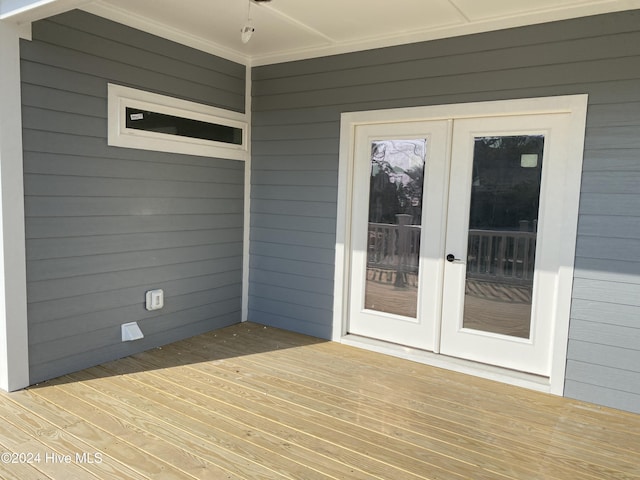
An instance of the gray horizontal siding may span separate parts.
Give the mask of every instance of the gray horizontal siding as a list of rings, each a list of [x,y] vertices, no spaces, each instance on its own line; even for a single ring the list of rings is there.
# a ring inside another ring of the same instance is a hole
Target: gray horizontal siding
[[[118,158],[108,157],[108,163],[105,157],[92,157],[85,155],[76,155],[72,152],[64,154],[38,151],[24,152],[28,160],[25,165],[26,173],[65,175],[104,178],[146,179],[150,177],[149,162],[153,162],[153,170],[152,175],[155,180],[164,180],[187,181],[192,183],[219,181],[219,173],[223,171],[225,183],[241,184],[243,180],[243,172],[228,167],[223,163],[214,163],[210,160],[198,161],[194,156],[178,164],[170,162],[171,156],[159,153],[151,158]],[[185,163],[190,165],[189,169],[182,168]],[[213,164],[217,165],[217,169],[210,168]],[[36,139],[31,135],[32,140]]]
[[[329,218],[322,218],[306,216],[287,215],[265,214],[255,219],[253,224],[255,229],[269,229],[288,230],[298,228],[309,234],[334,234],[336,226],[334,221]]]
[[[625,79],[634,79],[640,76],[640,66],[633,56],[612,60],[601,60],[563,65],[546,65],[501,71],[499,76],[494,72],[462,73],[439,77],[404,80],[399,81],[391,79],[387,82],[375,85],[365,84],[289,94],[268,94],[260,100],[259,108],[280,108],[286,100],[298,108],[304,108],[322,105],[360,105],[376,95],[381,87],[388,91],[384,98],[396,100],[409,99],[423,96],[429,91],[433,97],[454,95],[458,92],[465,93],[475,93],[480,86],[484,92],[498,92],[516,88],[524,92],[529,88],[554,87],[558,84],[563,85],[574,85],[588,79],[595,82],[602,82]]]
[[[369,86],[368,78],[375,78],[377,83],[391,84],[394,91],[399,91],[403,87],[431,80],[436,85],[444,86],[447,77],[467,77],[473,80],[478,80],[497,71],[503,71],[502,81],[510,83],[513,78],[524,76],[533,70],[540,71],[550,79],[554,79],[553,69],[563,72],[569,72],[575,66],[591,69],[601,64],[614,66],[628,56],[637,55],[640,36],[638,32],[625,33],[615,33],[606,45],[598,38],[582,38],[564,41],[562,50],[549,49],[551,42],[539,42],[533,45],[521,45],[487,49],[480,37],[479,45],[467,52],[454,55],[435,54],[430,56],[425,51],[425,57],[401,61],[390,60],[384,64],[365,65],[340,69],[341,75],[337,77],[332,69],[283,78],[265,79],[260,83],[264,93],[269,96],[308,91],[305,79],[313,77],[313,81],[322,84],[322,91],[330,92],[334,89],[343,89],[348,92],[361,86]],[[616,58],[610,58],[610,52],[613,47],[617,52]],[[535,78],[534,82],[539,86],[541,79]]]
[[[639,367],[629,367],[640,351],[640,342],[623,342],[620,337],[636,338],[640,327],[640,280],[640,176],[640,11],[597,16],[316,59],[253,68],[252,224],[250,318],[306,333],[331,335],[333,294],[326,289],[333,279],[332,245],[335,241],[336,195],[340,113],[351,111],[585,93],[589,94],[585,158],[578,233],[575,283],[566,385],[566,395],[640,412]],[[605,382],[606,368],[620,371]],[[305,261],[313,273],[304,274]],[[593,365],[593,376],[583,365]],[[267,280],[271,274],[277,285]]]
[[[608,237],[613,231],[618,239],[631,239],[633,240],[637,238],[637,232],[640,228],[640,217],[620,216],[592,215],[586,215],[580,218],[580,230],[584,236],[603,237]],[[631,255],[626,255],[625,260],[630,259]]]
[[[42,259],[35,262],[27,262],[27,276],[30,281],[52,280],[83,275],[91,275],[103,272],[116,272],[185,263],[192,263],[215,259],[224,258],[228,256],[241,256],[242,247],[234,243],[227,243],[214,246],[210,245],[194,246],[187,248],[182,247],[157,251],[158,255],[153,255],[153,250],[145,255],[135,252],[120,253],[109,255],[92,256],[51,259]]]
[[[637,328],[637,305],[622,305],[617,303],[613,305],[609,302],[599,301],[595,300],[574,298],[572,306],[572,318],[575,324],[579,321],[588,321],[593,318],[598,318],[598,324],[602,324],[604,329],[604,325],[608,324],[619,327]],[[615,309],[616,314],[612,316],[611,311]]]
[[[578,257],[594,258],[612,260],[621,260],[635,262],[640,256],[640,239],[626,238],[617,238],[612,235],[617,235],[616,231],[610,233],[609,237],[602,237],[586,236],[578,238],[576,253]]]
[[[242,222],[238,215],[228,213],[224,214],[196,215],[170,215],[124,216],[76,217],[51,218],[45,217],[33,218],[26,231],[27,238],[34,238],[72,237],[80,235],[93,235],[126,234],[175,231],[180,232],[202,229],[203,225],[207,225],[218,228],[237,228],[242,226]]]
[[[49,73],[69,74],[74,72],[99,79],[106,79],[130,85],[144,85],[147,90],[239,111],[244,111],[244,66],[186,48],[169,41],[111,22],[106,22],[98,17],[79,11],[74,11],[34,24],[33,36],[38,39],[38,43],[25,43],[21,55],[33,63],[54,67]],[[105,82],[95,81],[91,84],[99,90]]]
[[[640,107],[636,92],[628,95],[626,101],[590,105],[587,124],[583,181],[576,256],[576,264],[565,391],[566,395],[640,413],[640,302],[640,237],[640,176]]]
[[[207,199],[239,197],[237,185],[223,183],[223,172],[218,172],[220,180],[215,182],[208,183],[200,182],[183,182],[170,180],[116,179],[94,178],[84,177],[80,183],[77,176],[68,176],[45,174],[30,174],[24,183],[33,196],[62,197],[142,197]],[[55,177],[55,182],[50,181]]]
[[[29,295],[32,302],[43,302],[64,299],[70,291],[75,295],[85,295],[110,291],[142,285],[150,278],[163,282],[178,281],[185,279],[200,282],[205,276],[218,275],[222,278],[227,275],[235,275],[239,256],[229,256],[222,258],[216,258],[192,262],[133,269],[124,275],[122,271],[106,272],[61,278],[53,282],[45,280],[31,282],[29,286]]]
[[[111,235],[67,238],[60,238],[27,240],[27,260],[37,260],[89,256],[129,252],[134,251],[138,252],[197,246],[212,246],[218,244],[238,242],[242,239],[242,228],[236,229],[213,229],[183,232],[163,232],[123,235]]]
[[[618,260],[593,258],[577,257],[575,267],[575,278],[622,283],[639,283],[639,278],[637,271],[638,267],[637,262],[626,259]]]
[[[625,12],[614,16],[588,17],[574,20],[529,26],[468,36],[463,36],[427,42],[404,45],[384,49],[360,52],[356,54],[338,55],[315,60],[294,62],[261,67],[254,72],[254,79],[264,80],[309,74],[316,74],[331,71],[340,71],[371,66],[395,65],[402,62],[436,58],[457,58],[461,55],[486,51],[498,54],[508,50],[516,57],[518,52],[528,52],[527,48],[534,48],[538,45],[555,46],[559,44],[570,45],[577,41],[593,38],[589,52],[579,48],[569,47],[571,55],[588,56],[596,44],[600,52],[610,53],[606,44],[597,43],[599,36],[612,35],[624,35],[628,33],[637,33],[638,14],[633,12]],[[551,58],[562,53],[550,48],[541,50],[538,54]],[[472,57],[471,61],[475,69],[480,62],[474,62]],[[521,62],[519,58],[514,58],[512,62]],[[529,62],[536,62],[535,58]]]
[[[240,321],[242,274],[244,163],[235,161],[111,147],[107,146],[107,82],[113,82],[242,112],[244,108],[244,67],[76,10],[33,25],[33,41],[21,43],[22,69],[24,163],[30,375],[32,383]],[[149,313],[144,307],[145,291],[154,288],[165,289],[165,308]],[[121,343],[120,324],[137,321],[146,338],[135,342]]]
[[[602,193],[595,194],[583,193],[580,200],[580,211],[581,215],[607,215],[629,217],[635,217],[638,213],[639,202],[638,195],[634,194]]]

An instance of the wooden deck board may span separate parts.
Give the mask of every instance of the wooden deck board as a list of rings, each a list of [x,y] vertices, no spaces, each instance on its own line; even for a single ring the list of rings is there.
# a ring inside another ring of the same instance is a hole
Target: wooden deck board
[[[510,466],[498,471],[494,470],[494,474],[531,464],[530,468],[538,468],[538,462],[532,459],[532,453],[549,456],[547,449],[549,439],[546,431],[532,428],[531,422],[510,422],[508,430],[504,428],[504,416],[495,413],[493,421],[485,422],[485,417],[491,417],[491,409],[481,410],[473,406],[471,412],[462,410],[460,403],[443,409],[440,405],[442,398],[426,406],[414,398],[408,399],[397,393],[402,391],[401,385],[393,386],[391,379],[382,393],[375,383],[335,377],[347,377],[349,371],[358,370],[343,357],[339,357],[341,363],[336,372],[325,377],[325,370],[335,357],[326,358],[324,362],[315,354],[310,357],[311,363],[302,358],[309,352],[305,350],[296,355],[296,362],[280,362],[276,357],[278,352],[271,353],[267,364],[270,369],[280,369],[276,375],[280,378],[289,372],[315,379],[325,379],[324,387],[342,385],[344,398],[337,400],[343,406],[349,401],[349,397],[357,396],[358,392],[348,390],[351,385],[358,385],[363,396],[358,401],[359,405],[366,404],[371,410],[373,398],[383,403],[378,415],[388,415],[390,410],[397,412],[402,411],[402,405],[407,404],[405,412],[409,422],[413,422],[415,429],[422,432],[437,429],[436,440],[448,440],[455,449],[465,446],[470,461],[477,465],[486,465],[486,460],[474,449],[485,447],[485,454],[494,456],[490,460],[495,470],[504,463],[505,457],[511,457]],[[558,453],[548,459],[553,462],[555,472],[549,478],[563,478],[576,472],[596,478],[615,478],[621,462],[625,463],[631,452],[626,452],[616,458],[601,455],[596,451],[583,452],[587,458],[599,456],[604,464],[586,464],[582,461],[573,463],[570,458],[559,454],[573,452],[577,438],[559,438],[555,432],[554,442],[559,442]],[[386,428],[397,426],[400,422],[396,416]],[[246,338],[235,338],[229,341],[238,341],[246,345],[250,343]],[[402,377],[401,372],[393,372],[394,378]],[[449,398],[455,398],[455,393],[448,389]],[[401,378],[401,382],[411,385],[411,381]],[[514,472],[517,479],[525,472]],[[466,422],[460,422],[464,414],[468,417]],[[443,454],[450,455],[443,445]],[[289,356],[289,352],[282,350],[281,354]],[[480,424],[472,429],[466,426]],[[369,369],[368,364],[359,369]],[[205,368],[214,368],[209,363]],[[362,412],[357,412],[362,421]],[[415,393],[420,389],[409,389]],[[501,452],[501,447],[509,450]],[[544,399],[550,396],[541,394]],[[377,374],[373,371],[371,379]],[[534,410],[533,415],[540,414]],[[524,438],[522,432],[528,433]],[[367,390],[363,392],[363,384]]]
[[[28,464],[0,463],[1,479],[273,479],[507,479],[640,479],[640,416],[531,391],[250,323],[224,329],[52,380],[20,392],[0,395],[0,408],[4,421],[0,433],[0,452],[39,453],[41,461]],[[99,452],[101,463],[79,462],[74,455]],[[72,456],[71,464],[42,460],[54,454]]]
[[[155,467],[158,478],[169,478],[170,474],[177,478],[210,478],[216,475],[220,478],[234,478],[233,469],[244,469],[257,479],[269,478],[270,472],[257,465],[247,468],[247,459],[240,457],[234,458],[230,451],[221,448],[216,449],[207,442],[209,435],[195,436],[185,429],[186,418],[178,418],[168,422],[165,410],[169,409],[162,404],[170,403],[172,399],[167,395],[162,403],[155,402],[143,395],[137,383],[130,378],[117,376],[104,378],[93,376],[98,368],[69,376],[80,383],[76,392],[79,398],[89,398],[92,405],[97,406],[108,415],[121,417],[126,423],[127,431],[121,438],[131,445],[137,445]],[[173,471],[177,465],[183,472]]]
[[[11,430],[13,438],[20,438],[19,449],[14,450],[18,455],[23,454],[23,458],[18,457],[17,461],[33,466],[42,473],[45,478],[67,478],[71,480],[98,479],[100,478],[89,473],[76,463],[66,463],[66,459],[61,458],[66,452],[67,443],[63,429],[56,429],[54,425],[32,413],[26,408],[12,402],[8,402],[2,406],[3,414],[3,431]]]
[[[453,458],[460,454],[460,448],[464,448],[469,439],[440,428],[436,436],[429,431],[433,429],[433,423],[421,425],[415,411],[404,411],[395,401],[393,405],[359,393],[323,384],[302,376],[304,366],[299,362],[294,365],[295,372],[289,372],[278,368],[274,362],[264,366],[248,358],[235,358],[221,363],[210,363],[203,367],[215,376],[236,377],[238,382],[254,386],[257,390],[268,392],[269,396],[277,396],[286,402],[320,414],[327,418],[338,419],[352,425],[344,425],[345,429],[367,429],[360,433],[383,443],[387,436],[405,442],[397,447],[407,454],[415,446],[428,447],[431,452]],[[519,464],[516,458],[510,464],[501,457],[509,453],[505,450],[496,449],[494,444],[490,449],[490,456],[486,459],[494,469],[502,463],[507,470],[518,469]],[[251,383],[242,381],[243,377],[249,378]]]
[[[214,463],[239,472],[249,478],[272,478],[280,472],[291,472],[292,476],[282,473],[287,478],[319,478],[312,468],[291,461],[274,450],[257,447],[255,438],[261,434],[254,428],[234,428],[228,424],[234,422],[233,416],[224,416],[225,404],[213,396],[207,398],[205,404],[199,407],[198,395],[189,381],[189,391],[180,396],[176,394],[182,387],[175,383],[165,381],[164,388],[155,388],[153,375],[131,373],[126,380],[121,378],[109,379],[108,385],[97,387],[101,394],[115,395],[142,410],[146,408],[149,401],[157,417],[168,425],[173,425],[173,437],[185,445],[191,445],[201,437],[209,441],[205,448],[191,447],[201,455]],[[246,413],[237,408],[232,414],[240,418]],[[182,382],[185,378],[180,371],[175,370]],[[142,375],[146,378],[141,380],[135,378]],[[182,409],[182,401],[188,405]],[[179,428],[184,428],[186,432],[180,432]]]
[[[438,402],[446,402],[452,406],[456,404],[468,409],[478,409],[486,413],[507,395],[515,401],[502,404],[496,415],[499,424],[503,424],[505,408],[516,417],[521,416],[528,422],[534,421],[546,428],[558,422],[558,407],[571,411],[571,420],[578,418],[582,415],[588,420],[597,417],[601,422],[578,424],[573,420],[566,424],[578,432],[581,438],[590,431],[600,440],[603,433],[617,435],[617,440],[624,440],[630,433],[637,441],[627,442],[626,446],[640,455],[640,434],[634,422],[629,422],[629,417],[635,420],[639,416],[583,402],[568,402],[564,398],[520,388],[442,369],[428,367],[401,359],[384,355],[371,356],[370,352],[358,348],[348,347],[332,342],[315,342],[306,346],[303,354],[314,352],[310,366],[322,365],[322,370],[334,364],[343,377],[355,373],[365,378],[369,375],[388,375],[388,381],[393,382],[400,377],[401,391],[409,389],[412,393],[436,398]],[[277,339],[271,344],[278,350],[295,345],[292,340],[296,334],[278,331]],[[245,337],[254,335],[258,329],[247,329]],[[186,342],[203,341],[207,337],[197,337]],[[325,353],[320,358],[314,355],[317,350]],[[264,345],[268,339],[262,338],[259,344]],[[423,388],[425,380],[431,388]],[[455,397],[451,395],[451,389],[456,389]],[[248,344],[247,338],[242,338],[242,343]],[[482,396],[477,395],[478,389],[482,389]],[[611,439],[615,447],[620,443]],[[336,363],[336,355],[339,351],[339,358]],[[295,360],[299,362],[303,359],[299,357]],[[385,382],[387,388],[392,384]]]
[[[289,456],[291,447],[296,446],[323,454],[328,465],[332,458],[358,467],[366,472],[368,477],[396,478],[400,475],[404,478],[422,478],[414,475],[408,469],[411,458],[407,457],[403,458],[404,462],[389,462],[385,455],[398,455],[397,451],[377,451],[378,455],[372,456],[361,452],[376,450],[382,450],[377,444],[350,436],[341,431],[327,432],[327,427],[315,421],[308,412],[298,411],[294,413],[286,406],[278,404],[274,397],[253,391],[249,388],[237,388],[233,383],[222,380],[220,376],[213,376],[201,373],[188,366],[176,371],[182,380],[188,379],[189,388],[197,395],[191,394],[191,401],[199,396],[206,403],[203,407],[224,415],[229,419],[235,419],[247,428],[251,428],[264,434],[271,432],[279,439],[280,447],[274,452],[277,463],[271,467],[276,471],[286,471],[292,467],[283,464]],[[144,383],[154,383],[159,390],[174,394],[180,386],[174,382],[154,382],[153,376],[145,375]],[[300,472],[294,478],[325,478],[306,472]],[[263,458],[261,463],[274,462],[272,458]],[[224,392],[224,398],[219,398],[220,392]],[[401,469],[393,465],[403,465]],[[439,468],[433,465],[434,471]],[[297,468],[303,470],[302,465]]]
[[[525,466],[530,462],[532,450],[532,438],[528,437],[527,442],[523,442],[521,437],[508,438],[487,434],[487,430],[496,429],[496,425],[491,425],[486,429],[476,427],[475,429],[464,428],[459,422],[447,423],[431,413],[427,418],[414,410],[410,411],[377,400],[371,397],[363,397],[354,392],[349,392],[345,395],[328,394],[317,388],[311,388],[294,377],[291,382],[283,379],[293,374],[281,370],[277,372],[267,371],[273,368],[239,361],[232,365],[226,363],[224,368],[243,372],[272,396],[276,395],[292,404],[314,410],[328,417],[334,417],[353,424],[350,429],[356,426],[369,430],[369,437],[391,436],[406,443],[400,448],[406,453],[416,446],[420,446],[440,455],[455,457],[461,457],[463,448],[469,455],[473,455],[475,464],[519,478],[532,472]],[[616,470],[625,458],[612,459],[608,457],[602,457],[603,465]],[[562,478],[563,470],[558,461],[557,472],[558,478]],[[366,411],[362,411],[362,404],[368,405]],[[523,426],[510,425],[510,429]]]
[[[54,439],[48,446],[52,452],[57,450],[60,454],[70,455],[75,463],[75,454],[87,452],[96,461],[83,463],[84,468],[101,480],[116,479],[127,479],[138,480],[146,478],[125,465],[114,461],[103,461],[102,452],[99,459],[94,458],[97,451],[107,452],[111,446],[117,444],[118,438],[105,435],[105,432],[95,429],[93,425],[87,423],[84,419],[95,415],[94,411],[89,412],[88,416],[72,414],[62,408],[52,410],[50,402],[28,392],[19,392],[15,397],[19,397],[19,404],[32,416],[37,416],[47,419],[58,438]],[[69,398],[64,398],[64,402],[57,402],[58,406],[67,404]],[[74,403],[74,410],[78,411],[78,404]]]

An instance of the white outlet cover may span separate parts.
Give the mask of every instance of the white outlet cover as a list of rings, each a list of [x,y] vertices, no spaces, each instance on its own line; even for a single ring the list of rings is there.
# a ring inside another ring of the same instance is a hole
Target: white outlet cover
[[[164,304],[164,293],[162,289],[155,289],[146,292],[146,299],[145,308],[150,311],[157,310],[163,308]]]

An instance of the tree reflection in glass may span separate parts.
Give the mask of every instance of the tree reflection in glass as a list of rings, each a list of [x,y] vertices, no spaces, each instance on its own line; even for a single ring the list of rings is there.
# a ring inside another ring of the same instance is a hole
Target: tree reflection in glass
[[[417,296],[424,170],[427,144],[425,139],[374,140],[371,146],[371,167],[368,223],[367,280],[365,290],[365,308],[373,310],[415,318],[417,314]]]

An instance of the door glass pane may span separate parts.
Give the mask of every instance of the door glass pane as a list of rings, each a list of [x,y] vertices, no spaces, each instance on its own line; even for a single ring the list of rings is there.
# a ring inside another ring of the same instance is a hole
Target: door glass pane
[[[365,308],[378,311],[416,318],[418,297],[418,279],[424,168],[427,143],[426,139],[372,141],[371,151],[370,190],[368,220],[367,264],[365,292]]]
[[[522,338],[530,338],[532,295],[544,138],[543,135],[525,136],[481,137],[475,139],[467,259],[467,268],[463,327]]]

